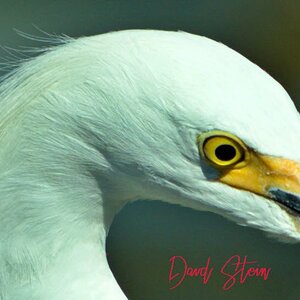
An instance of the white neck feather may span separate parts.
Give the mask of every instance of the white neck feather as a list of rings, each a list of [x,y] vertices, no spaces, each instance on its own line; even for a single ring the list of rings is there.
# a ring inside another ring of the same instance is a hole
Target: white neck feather
[[[88,299],[93,300],[104,299],[127,299],[115,280],[106,260],[105,249],[100,243],[84,242],[77,245],[73,248],[60,254],[40,277],[29,285],[23,287],[12,291],[7,295],[7,299],[41,300],[60,299],[77,300]]]
[[[99,217],[98,222],[94,222],[92,214],[88,223],[82,219],[78,208],[78,215],[73,215],[75,211],[63,211],[65,218],[61,220],[60,211],[57,210],[57,219],[45,216],[40,218],[50,218],[44,224],[37,219],[35,224],[20,224],[21,231],[11,223],[9,234],[11,238],[3,236],[5,241],[0,249],[0,263],[2,271],[0,281],[6,285],[1,289],[0,300],[47,300],[66,299],[71,300],[92,299],[127,299],[118,285],[108,265],[105,249],[105,241],[109,224],[104,219],[103,205],[100,210],[95,212],[95,218]],[[94,191],[91,185],[81,186],[81,191],[75,186],[69,188],[83,193],[84,188]],[[92,195],[85,191],[83,202],[92,199]],[[26,198],[34,199],[37,195],[29,194],[19,202],[26,202]],[[55,193],[51,193],[53,204],[58,205]],[[66,192],[65,199],[70,199],[71,195]],[[112,219],[114,212],[106,218]],[[74,205],[78,201],[73,197]],[[52,206],[50,202],[42,204]],[[46,213],[40,210],[40,214]],[[32,216],[30,221],[34,222]],[[51,215],[51,207],[49,209]]]

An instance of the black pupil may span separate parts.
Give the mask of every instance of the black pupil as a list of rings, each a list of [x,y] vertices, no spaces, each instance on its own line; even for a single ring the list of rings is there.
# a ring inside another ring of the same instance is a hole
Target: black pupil
[[[218,146],[215,150],[215,154],[218,159],[224,161],[228,161],[233,159],[236,155],[236,151],[234,147],[230,145],[225,144]]]

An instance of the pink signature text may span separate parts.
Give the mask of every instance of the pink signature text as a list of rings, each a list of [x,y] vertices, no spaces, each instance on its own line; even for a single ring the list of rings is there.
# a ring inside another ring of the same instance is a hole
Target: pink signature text
[[[249,261],[245,255],[242,259],[240,255],[233,255],[223,264],[219,271],[225,277],[225,281],[222,287],[224,291],[231,289],[237,282],[241,285],[244,284],[247,279],[253,277],[261,277],[265,282],[268,278],[271,270],[271,268],[262,267],[258,267],[256,260]],[[202,284],[206,285],[209,281],[215,268],[211,266],[211,257],[208,257],[206,263],[202,266],[193,267],[189,265],[184,257],[180,256],[172,256],[169,261],[170,261],[169,280],[170,289],[174,289],[181,285],[187,277],[199,277]]]
[[[181,256],[174,256],[170,258],[171,265],[169,275],[169,281],[170,283],[174,281],[177,277],[176,283],[172,286],[171,285],[170,289],[173,289],[179,286],[187,276],[193,277],[198,276],[202,277],[202,280],[203,284],[207,284],[208,280],[209,280],[213,270],[213,268],[209,268],[210,261],[210,257],[208,257],[207,261],[205,266],[196,268],[191,268],[193,267],[188,266],[186,260]],[[173,272],[176,263],[176,265],[181,265],[181,272],[173,273],[174,271]]]
[[[227,260],[220,270],[221,274],[225,275],[227,278],[223,286],[223,290],[228,290],[234,286],[237,281],[241,284],[245,282],[248,277],[261,277],[265,280],[267,280],[271,270],[271,268],[260,267],[251,267],[247,268],[248,266],[253,265],[257,263],[257,261],[247,261],[247,256],[244,257],[242,261],[239,255],[234,255]]]

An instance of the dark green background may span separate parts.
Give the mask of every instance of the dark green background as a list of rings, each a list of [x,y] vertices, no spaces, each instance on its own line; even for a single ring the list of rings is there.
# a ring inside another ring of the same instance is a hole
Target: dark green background
[[[283,244],[267,238],[260,231],[238,226],[214,214],[197,212],[187,209],[156,202],[138,202],[125,207],[113,223],[109,237],[107,251],[110,264],[120,284],[130,299],[285,299],[300,299],[300,246]],[[145,28],[171,30],[182,30],[209,37],[226,44],[259,65],[268,72],[284,86],[299,107],[300,103],[300,1],[261,0],[185,1],[90,1],[8,1],[0,0],[0,45],[16,48],[20,46],[39,46],[43,43],[25,39],[15,33],[14,28],[30,34],[43,36],[34,26],[49,33],[64,34],[75,37],[103,33],[109,31],[133,28]],[[236,285],[229,291],[225,292],[221,288],[225,278],[218,275],[218,270],[227,259],[234,254],[247,255],[250,260],[258,260],[260,266],[273,267],[268,280],[250,279],[242,286]],[[187,280],[177,289],[170,291],[168,285],[169,258],[174,255],[182,255],[194,266],[203,265],[209,255],[215,269],[208,285],[203,286],[197,278]],[[13,55],[23,56],[12,51],[10,55],[2,48],[0,61],[14,60]]]

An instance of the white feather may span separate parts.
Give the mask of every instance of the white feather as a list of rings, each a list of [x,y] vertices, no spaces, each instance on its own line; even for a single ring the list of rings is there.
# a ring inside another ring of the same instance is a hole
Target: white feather
[[[300,161],[299,115],[288,95],[280,85],[262,70],[226,46],[208,39],[182,32],[169,32],[145,30],[131,30],[68,41],[30,61],[25,62],[4,81],[0,88],[0,213],[0,295],[2,300],[95,299],[126,299],[109,269],[105,255],[105,237],[114,216],[126,202],[141,199],[161,200],[194,208],[213,211],[244,225],[259,228],[281,239],[299,241],[300,235],[287,213],[274,203],[256,195],[207,180],[202,168],[195,141],[197,134],[207,130],[220,129],[235,134],[251,147],[262,153]]]

